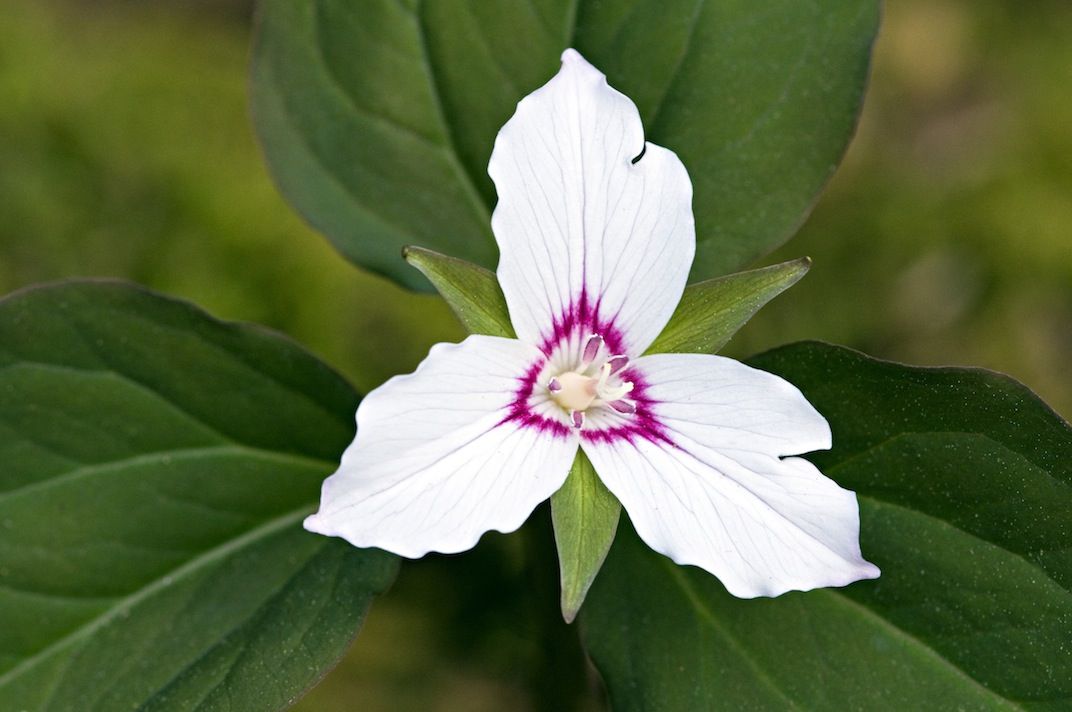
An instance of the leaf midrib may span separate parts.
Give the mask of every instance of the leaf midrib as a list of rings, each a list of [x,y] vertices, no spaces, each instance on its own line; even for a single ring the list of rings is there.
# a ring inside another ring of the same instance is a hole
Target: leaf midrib
[[[170,678],[158,685],[146,698],[139,710],[143,710],[150,704],[160,701],[160,695],[165,695],[171,686],[222,646],[227,644],[235,634],[250,624],[250,622],[263,615],[266,608],[270,608],[276,605],[280,597],[298,581],[302,579],[304,574],[314,563],[315,555],[305,560],[302,566],[272,589],[264,598],[261,605],[252,609],[225,630],[220,631],[215,640],[192,657],[174,671]],[[221,681],[206,690],[196,705],[192,705],[189,709],[201,709],[202,703],[211,695],[230,677],[238,663],[244,659],[248,651],[244,645],[227,664],[229,668]],[[308,632],[307,627],[302,636]],[[111,686],[114,688],[118,681]]]
[[[876,611],[850,599],[838,590],[828,588],[815,591],[808,594],[824,594],[839,603],[865,614],[892,635],[904,641],[947,669],[963,682],[993,698],[996,703],[1021,711],[1022,706],[987,687],[918,638],[900,628]],[[785,698],[795,709],[799,709],[798,704],[786,695],[765,670],[740,644],[737,639],[719,625],[717,616],[706,604],[679,566],[661,556],[662,563],[672,572],[671,578],[676,583],[687,603],[695,609],[701,619],[718,634],[727,639],[757,673],[760,679]]]
[[[444,150],[450,164],[460,176],[464,193],[477,210],[479,216],[485,220],[489,229],[492,209],[479,191],[476,178],[466,166],[460,151],[454,122],[450,118],[443,102],[439,78],[435,71],[431,60],[423,18],[423,0],[418,0],[413,16],[420,52],[420,60],[428,80],[431,97],[446,138]]]
[[[790,709],[800,710],[799,706],[777,683],[734,635],[720,625],[716,616],[703,601],[702,597],[694,588],[681,567],[667,558],[660,556],[660,561],[670,573],[670,577],[680,589],[687,603],[691,604],[703,622],[728,642],[736,650],[747,665],[766,686],[786,702]]]
[[[236,443],[165,450],[142,453],[111,461],[86,465],[52,475],[45,479],[32,482],[0,493],[0,505],[23,496],[99,474],[105,474],[118,470],[166,461],[197,459],[216,455],[241,454],[294,466],[319,470],[329,470],[335,467],[334,463],[314,458],[258,448]]]
[[[445,108],[441,84],[431,62],[424,24],[422,20],[424,0],[417,0],[414,16],[423,67],[429,82],[430,93],[447,142],[442,146],[449,161],[461,177],[464,191],[481,210],[481,214],[489,219],[494,206],[486,201],[478,188],[478,178],[462,158],[454,124]],[[687,35],[663,90],[651,110],[645,125],[645,135],[655,130],[662,111],[668,98],[673,91],[685,62],[692,50],[696,31],[707,0],[695,0],[690,16]],[[580,8],[580,0],[571,0],[565,15],[564,48],[575,47],[577,43],[577,24]],[[763,116],[784,101],[784,95],[791,83],[790,77],[779,95],[752,124],[749,133],[753,132]],[[809,37],[809,44],[797,59],[799,65],[811,50],[811,41]],[[733,143],[741,143],[742,138]]]
[[[223,559],[236,552],[294,524],[313,512],[316,504],[305,504],[300,507],[269,519],[241,535],[228,540],[168,571],[132,593],[117,600],[113,606],[24,660],[0,676],[0,689],[62,650],[93,634],[111,622],[123,612],[142,602],[164,588],[173,585],[176,579],[181,579],[216,561]]]
[[[321,459],[281,451],[261,448],[241,442],[232,435],[205,420],[201,415],[150,384],[112,367],[94,368],[36,360],[26,359],[0,365],[0,373],[17,368],[22,368],[68,372],[81,375],[85,374],[105,378],[114,378],[138,390],[157,401],[199,428],[219,439],[221,445],[242,449],[248,452],[293,459],[294,465],[304,461],[306,467],[312,465],[334,468],[336,463]],[[271,382],[290,392],[299,392],[265,373],[251,369],[249,370],[264,376]],[[302,397],[317,406],[325,414],[332,415],[327,409],[303,392]],[[223,354],[234,355],[224,349],[219,349]],[[53,452],[65,459],[70,459],[61,453]],[[0,501],[3,501],[5,492],[0,492]],[[184,450],[189,448],[177,448],[176,451]],[[29,439],[26,435],[22,433],[22,437]],[[249,366],[243,362],[243,366]]]

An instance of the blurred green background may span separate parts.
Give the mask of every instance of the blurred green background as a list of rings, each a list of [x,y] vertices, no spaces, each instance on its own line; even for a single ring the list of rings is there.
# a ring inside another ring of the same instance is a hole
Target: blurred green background
[[[76,275],[122,276],[191,300],[220,317],[261,322],[291,335],[345,373],[362,390],[415,366],[432,342],[459,338],[463,332],[436,297],[413,295],[348,265],[291,211],[273,189],[252,134],[245,101],[251,3],[222,0],[130,2],[0,1],[0,291]],[[793,340],[814,337],[852,346],[877,356],[921,364],[976,365],[1003,371],[1025,382],[1067,418],[1072,409],[1072,4],[1064,0],[889,0],[860,131],[843,165],[799,235],[766,262],[810,254],[815,266],[802,283],[762,312],[729,346],[730,355],[743,355]],[[478,710],[564,708],[551,690],[575,661],[577,650],[546,604],[514,595],[535,585],[520,566],[525,538],[489,536],[473,554],[432,558],[406,567],[393,593],[376,606],[354,652],[299,708],[306,710]],[[547,563],[552,579],[534,583],[553,593],[553,562]],[[544,511],[528,529],[546,527]],[[581,675],[574,684],[599,689]]]

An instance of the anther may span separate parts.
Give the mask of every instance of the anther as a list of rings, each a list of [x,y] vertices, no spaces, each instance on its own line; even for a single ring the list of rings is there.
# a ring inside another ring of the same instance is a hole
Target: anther
[[[585,413],[582,411],[575,410],[571,411],[570,415],[572,423],[575,428],[580,429],[583,425],[585,421]]]
[[[591,363],[597,355],[599,350],[603,343],[603,338],[597,334],[592,334],[589,338],[585,346],[583,354],[583,361],[586,363]]]
[[[548,391],[552,393],[556,393],[562,390],[562,386],[557,378],[551,378],[547,385]]]
[[[629,362],[628,357],[624,355],[616,355],[608,359],[606,363],[610,366],[609,374],[614,374],[623,369]]]
[[[608,404],[617,412],[625,414],[633,414],[636,410],[635,404],[624,400],[614,400]]]

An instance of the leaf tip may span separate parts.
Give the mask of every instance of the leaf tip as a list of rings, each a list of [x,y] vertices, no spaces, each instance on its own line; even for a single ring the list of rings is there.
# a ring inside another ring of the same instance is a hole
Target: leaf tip
[[[772,267],[772,269],[781,269],[785,279],[784,285],[780,291],[784,291],[798,282],[808,273],[813,263],[811,256],[803,256],[796,259],[788,261]]]
[[[791,286],[801,279],[811,268],[813,261],[810,256],[804,256],[793,260],[788,261],[777,266],[783,268],[791,280],[787,286]]]
[[[566,591],[563,591],[563,595],[561,601],[561,608],[564,621],[568,624],[572,624],[575,620],[579,612],[583,599],[572,601],[567,599]]]
[[[429,272],[430,259],[440,255],[429,250],[413,245],[404,245],[401,250],[401,257],[408,265],[415,268],[423,274],[438,288],[434,275]]]
[[[428,251],[415,245],[406,245],[401,248],[401,258],[414,267]]]

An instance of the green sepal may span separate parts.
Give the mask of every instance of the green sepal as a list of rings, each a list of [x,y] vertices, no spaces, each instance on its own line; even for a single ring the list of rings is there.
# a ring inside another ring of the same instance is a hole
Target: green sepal
[[[421,247],[407,246],[402,253],[405,260],[426,276],[470,333],[515,338],[514,332],[505,300],[495,274],[489,270],[461,259],[444,255]]]
[[[646,353],[717,353],[744,324],[763,306],[801,279],[810,268],[811,260],[806,257],[776,265],[732,274],[687,286],[680,302],[664,330],[649,348]]]
[[[561,606],[564,619],[568,624],[574,620],[614,541],[622,506],[599,478],[584,452],[580,448],[565,484],[551,498],[552,518],[560,565],[561,581]]]

